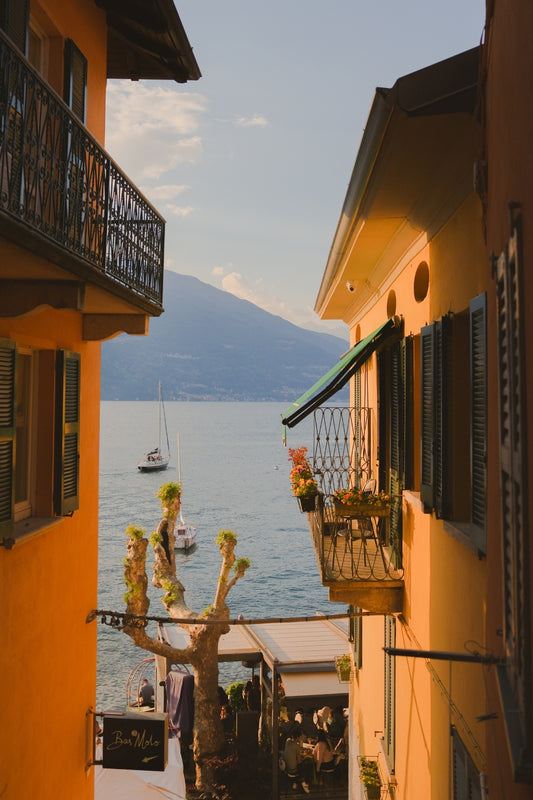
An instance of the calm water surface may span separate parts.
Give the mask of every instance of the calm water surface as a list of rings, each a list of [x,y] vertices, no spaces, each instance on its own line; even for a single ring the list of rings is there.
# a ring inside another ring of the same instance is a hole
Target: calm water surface
[[[288,453],[281,441],[280,413],[286,408],[275,403],[199,403],[173,402],[165,404],[172,457],[167,471],[152,474],[137,472],[136,463],[144,452],[157,444],[157,403],[142,402],[102,402],[101,411],[99,555],[99,609],[124,610],[123,558],[126,554],[126,527],[133,523],[144,528],[148,536],[160,523],[160,506],[155,494],[162,483],[178,480],[177,434],[180,438],[183,517],[198,527],[197,547],[188,554],[177,552],[178,577],[185,586],[188,606],[199,612],[212,603],[221,556],[214,541],[220,529],[232,529],[238,536],[236,555],[248,557],[252,564],[245,577],[233,589],[228,598],[231,616],[257,617],[302,615],[345,610],[329,605],[327,589],[321,585],[306,518],[300,511],[290,491]],[[99,624],[97,710],[123,710],[126,700],[125,688],[129,671],[147,655],[122,633]],[[288,432],[288,446],[307,445],[311,451],[312,425],[306,421]],[[224,685],[249,676],[239,662],[220,666],[220,682]],[[149,553],[147,570],[151,603],[148,614],[165,615],[160,599],[162,593],[150,585],[152,560]]]

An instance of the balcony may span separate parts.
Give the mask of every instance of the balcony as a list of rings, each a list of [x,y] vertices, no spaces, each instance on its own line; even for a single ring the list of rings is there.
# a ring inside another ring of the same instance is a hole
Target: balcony
[[[0,234],[27,250],[31,250],[71,274],[125,301],[146,314],[158,315],[162,309],[164,220],[132,184],[56,93],[50,88],[0,31]],[[23,280],[31,276],[22,273],[15,276]]]
[[[344,602],[373,612],[386,614],[402,611],[404,584],[404,571],[402,565],[402,543],[401,539],[402,497],[392,496],[389,516],[350,516],[334,508],[333,493],[341,487],[363,486],[370,476],[370,409],[336,408],[319,408],[314,413],[313,466],[320,493],[314,510],[307,514],[322,583],[329,588],[329,600],[337,602]]]

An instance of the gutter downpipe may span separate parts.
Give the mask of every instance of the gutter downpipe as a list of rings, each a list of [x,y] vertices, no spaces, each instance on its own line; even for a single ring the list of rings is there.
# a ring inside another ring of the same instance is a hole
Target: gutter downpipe
[[[348,237],[354,226],[356,216],[389,124],[394,109],[393,92],[389,89],[377,88],[356,158],[341,213],[314,308],[315,312],[320,316],[320,312],[338,269],[342,257],[344,253]]]

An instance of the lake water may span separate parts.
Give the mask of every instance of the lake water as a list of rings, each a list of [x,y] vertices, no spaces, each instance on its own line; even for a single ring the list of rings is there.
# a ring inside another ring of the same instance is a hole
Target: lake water
[[[272,403],[169,402],[165,404],[172,459],[166,472],[140,473],[135,465],[144,452],[157,444],[157,402],[101,402],[101,422],[98,608],[124,611],[123,559],[126,554],[126,527],[132,523],[144,528],[148,536],[160,521],[160,506],[155,494],[162,483],[178,480],[177,434],[180,438],[183,516],[198,528],[197,547],[188,554],[177,551],[177,575],[185,586],[187,604],[198,613],[211,604],[220,567],[220,553],[214,541],[220,529],[232,529],[238,536],[237,557],[248,557],[252,563],[244,578],[234,587],[227,598],[231,616],[256,617],[310,615],[318,611],[329,613],[343,611],[345,606],[330,606],[327,589],[321,585],[306,515],[299,512],[297,502],[290,492],[288,450],[283,447],[280,414],[287,407]],[[97,710],[122,710],[126,702],[126,682],[131,669],[150,654],[138,648],[125,634],[98,624],[98,650]],[[288,447],[307,446],[311,452],[312,423],[307,420],[288,432]],[[238,663],[220,664],[220,683],[225,686],[233,681],[246,679],[250,674]],[[149,548],[148,567],[150,614],[160,616],[166,613],[160,599],[162,593],[150,585],[152,560]]]

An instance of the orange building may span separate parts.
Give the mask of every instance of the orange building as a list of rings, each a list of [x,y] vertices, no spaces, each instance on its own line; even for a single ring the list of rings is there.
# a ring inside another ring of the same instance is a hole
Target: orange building
[[[200,73],[172,0],[122,4],[107,0],[1,0],[0,7],[0,601],[3,617],[0,671],[3,687],[0,739],[0,795],[7,800],[70,797],[79,800],[93,796],[92,731],[96,676],[96,622],[85,622],[97,599],[98,484],[100,377],[100,341],[118,333],[146,334],[150,317],[162,313],[164,220],[103,150],[106,78],[196,80]]]
[[[351,623],[350,746],[350,798],[362,797],[358,758],[363,756],[378,763],[382,799],[408,800],[531,797],[533,739],[532,668],[531,526],[527,510],[531,479],[527,466],[531,440],[527,399],[531,381],[527,307],[529,295],[528,259],[533,243],[527,212],[533,186],[532,115],[527,103],[533,72],[530,39],[533,29],[533,14],[530,3],[493,0],[487,3],[487,41],[481,46],[398,79],[393,88],[376,90],[315,306],[322,319],[342,319],[350,328],[352,350],[282,416],[288,428],[314,413],[313,465],[320,492],[308,517],[322,580],[333,602],[348,604],[355,615]],[[335,493],[350,488],[373,492],[372,504],[340,503]],[[349,380],[351,391],[349,409],[326,403]],[[388,497],[376,504],[379,491]]]

